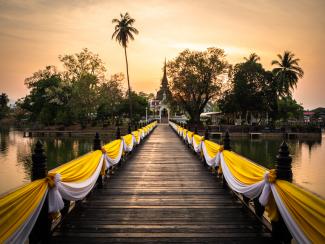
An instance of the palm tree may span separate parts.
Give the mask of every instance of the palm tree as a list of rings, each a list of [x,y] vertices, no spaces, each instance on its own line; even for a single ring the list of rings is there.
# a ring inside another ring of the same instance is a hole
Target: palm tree
[[[256,62],[259,61],[260,61],[260,57],[255,53],[251,53],[249,57],[248,58],[244,57],[245,61],[250,62],[258,63]]]
[[[127,45],[130,39],[134,41],[134,34],[138,34],[139,33],[137,29],[132,26],[135,21],[135,19],[131,18],[127,12],[124,15],[120,13],[120,19],[113,18],[112,23],[114,24],[116,23],[115,27],[114,32],[112,35],[112,39],[114,39],[115,38],[118,43],[123,46],[125,55],[126,65],[128,88],[129,103],[130,109],[129,114],[131,122],[132,122],[133,116],[132,111],[131,90],[129,78],[128,64],[127,53],[126,51]]]
[[[298,79],[303,77],[304,73],[302,69],[297,62],[301,61],[297,58],[295,58],[295,56],[292,52],[288,51],[285,51],[283,55],[279,54],[277,55],[278,59],[279,60],[273,60],[271,64],[278,66],[271,71],[274,73],[275,77],[276,84],[277,90],[279,96],[283,97],[291,95],[291,90],[295,88],[297,85]]]

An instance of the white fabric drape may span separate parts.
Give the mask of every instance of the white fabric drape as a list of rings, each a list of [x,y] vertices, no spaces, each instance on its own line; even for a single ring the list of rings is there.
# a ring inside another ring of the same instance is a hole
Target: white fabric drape
[[[201,147],[206,163],[211,167],[215,167],[219,166],[219,162],[220,160],[219,161],[220,156],[218,152],[215,157],[210,157],[210,156],[207,151],[206,146],[204,141],[201,142]]]
[[[193,136],[193,148],[196,153],[202,152],[201,151],[202,145],[202,141],[198,142],[200,143],[198,145],[196,141]]]
[[[45,201],[47,194],[47,190],[39,204],[35,209],[34,211],[18,229],[4,242],[7,243],[25,243],[25,242],[28,238],[30,233],[32,230],[42,208]]]
[[[308,238],[304,235],[304,233],[299,227],[295,221],[292,217],[282,200],[277,191],[276,187],[272,184],[271,183],[271,188],[276,204],[287,227],[293,237],[297,242],[298,243],[311,243]]]
[[[49,200],[49,212],[56,212],[62,209],[64,205],[63,199],[74,201],[83,199],[91,190],[94,186],[100,174],[104,160],[104,156],[102,155],[99,163],[93,175],[86,180],[81,182],[62,182],[60,174],[56,174],[54,179],[55,185],[51,190],[50,188],[48,198]]]
[[[123,147],[125,152],[131,152],[133,149],[135,138],[133,134],[132,133],[132,138],[130,146],[129,144],[128,146],[124,139],[123,140]]]
[[[187,141],[189,145],[192,145],[193,141],[193,134],[191,138],[188,134],[187,132],[186,138],[187,136]]]
[[[111,158],[106,154],[104,154],[105,164],[106,162],[106,166],[107,170],[110,166],[116,165],[120,160],[122,156],[123,152],[124,143],[122,142],[121,141],[119,152],[117,157],[115,158]]]

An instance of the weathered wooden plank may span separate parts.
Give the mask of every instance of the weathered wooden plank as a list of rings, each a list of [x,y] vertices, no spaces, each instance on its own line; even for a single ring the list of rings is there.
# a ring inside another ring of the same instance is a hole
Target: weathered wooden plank
[[[212,175],[167,126],[160,125],[144,144],[139,146],[136,151],[105,184],[103,189],[97,190],[91,194],[66,218],[62,224],[54,230],[52,242],[57,243],[186,243],[272,243],[270,234],[254,217],[251,213],[245,211],[239,201],[223,189],[216,176]]]

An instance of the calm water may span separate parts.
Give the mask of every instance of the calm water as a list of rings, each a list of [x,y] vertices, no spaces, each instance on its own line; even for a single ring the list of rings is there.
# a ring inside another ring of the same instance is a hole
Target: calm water
[[[37,140],[36,138],[24,138],[22,132],[18,131],[1,130],[0,133],[0,195],[18,187],[29,181],[30,183],[31,165],[31,158],[32,150]],[[47,159],[48,169],[51,169],[59,165],[69,161],[92,150],[92,144],[93,138],[41,138],[41,140],[44,145],[45,152]]]
[[[325,179],[324,175],[325,169],[325,135],[324,132],[319,140],[302,139],[290,140],[287,142],[289,147],[290,153],[293,159],[292,165],[293,175],[293,181],[304,188],[309,190],[324,198],[325,198]],[[231,140],[231,145],[233,150],[255,162],[268,168],[274,168],[279,148],[282,142],[281,138],[256,139],[252,140],[248,138],[237,138]]]
[[[32,148],[36,142],[37,138],[24,138],[21,131],[6,131],[0,131],[0,195],[18,187],[30,181],[31,159]],[[325,198],[325,179],[324,175],[325,169],[325,142],[324,144],[325,134],[323,134],[321,139],[317,140],[291,140],[288,142],[293,159],[293,170],[294,182],[311,191]],[[88,152],[92,149],[92,138],[42,138],[45,148],[45,152],[47,156],[48,169],[51,169],[59,165]],[[244,138],[234,139],[231,142],[233,150],[243,155],[257,163],[264,165],[268,168],[273,168],[275,161],[275,157],[281,143],[281,139],[268,139],[252,140]]]

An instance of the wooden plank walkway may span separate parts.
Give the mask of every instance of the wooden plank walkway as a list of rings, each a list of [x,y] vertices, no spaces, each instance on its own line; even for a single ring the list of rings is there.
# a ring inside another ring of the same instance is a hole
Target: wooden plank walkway
[[[221,185],[203,166],[201,162],[196,158],[167,125],[159,125],[145,143],[141,145],[131,159],[108,180],[103,189],[94,191],[84,202],[73,211],[54,232],[52,240],[53,243],[204,243],[271,243],[271,235],[229,192],[223,189]]]

